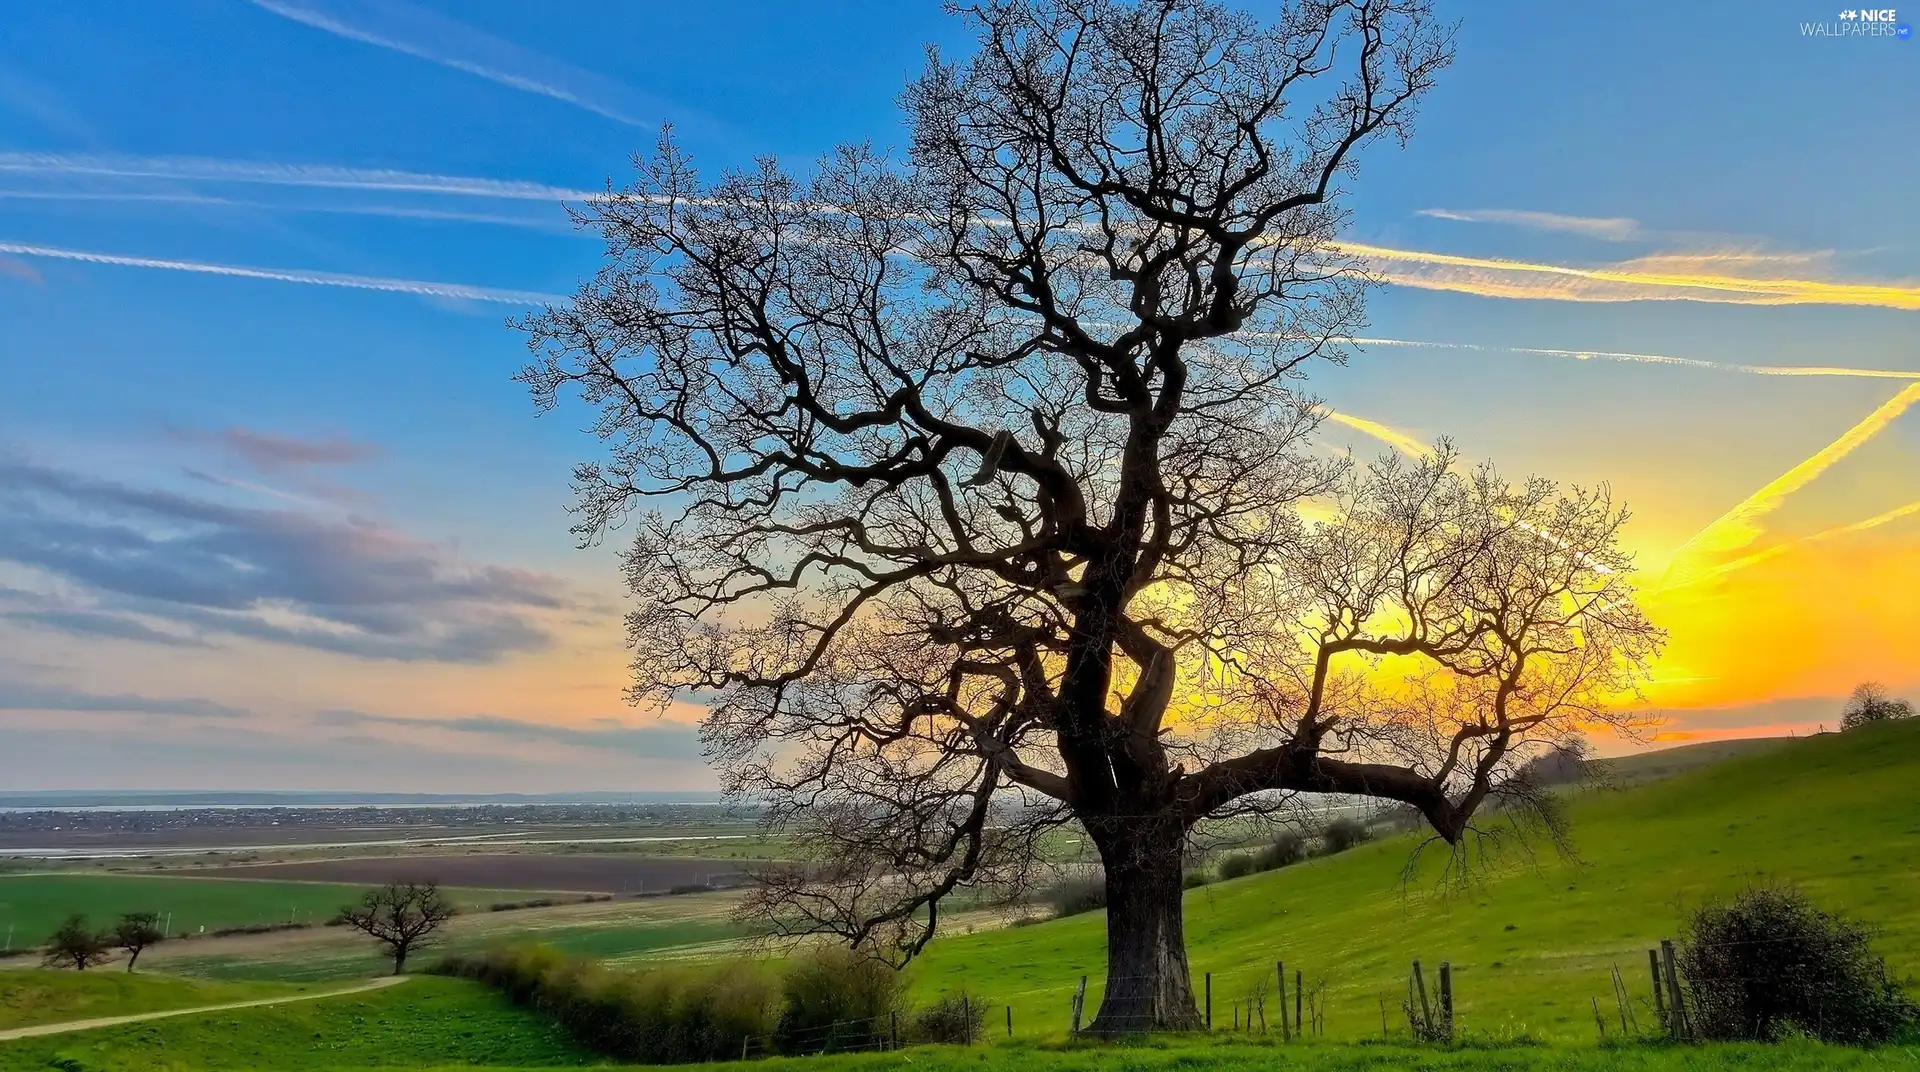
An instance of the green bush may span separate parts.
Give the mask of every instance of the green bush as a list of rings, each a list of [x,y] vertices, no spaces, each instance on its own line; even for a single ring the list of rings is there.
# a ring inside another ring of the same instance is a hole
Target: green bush
[[[776,1048],[787,1055],[878,1048],[891,1034],[898,1015],[905,1011],[903,980],[899,972],[887,964],[843,947],[828,947],[799,958],[782,981],[782,1006],[775,1030]]]
[[[1323,852],[1328,855],[1344,852],[1369,840],[1371,834],[1367,825],[1357,820],[1343,817],[1333,820],[1320,833]]]
[[[751,964],[727,963],[633,973],[613,971],[587,960],[566,957],[547,946],[495,949],[479,955],[448,957],[433,969],[437,973],[475,979],[497,988],[517,1004],[531,1007],[554,1020],[584,1047],[618,1060],[646,1063],[685,1063],[736,1058],[774,1033],[778,1008],[774,979]]]
[[[1223,880],[1237,879],[1253,873],[1257,870],[1254,853],[1233,853],[1223,858],[1217,868],[1219,877]]]
[[[943,994],[929,1005],[916,1012],[912,1020],[912,1039],[917,1042],[953,1044],[969,1044],[982,1038],[988,1003],[963,991],[957,994]]]
[[[1885,977],[1884,966],[1871,952],[1868,928],[1824,912],[1792,886],[1764,886],[1750,889],[1725,902],[1705,905],[1692,916],[1680,960],[1693,1007],[1687,1012],[1697,1033],[1714,1040],[1775,1041],[1791,1029],[1827,1042],[1859,1044],[1891,1041],[1920,1023],[1920,1009]]]
[[[1107,904],[1107,892],[1104,877],[1093,875],[1064,879],[1049,888],[1044,896],[1047,903],[1051,906],[1056,917],[1063,917],[1103,909]]]
[[[1292,831],[1282,831],[1273,838],[1271,842],[1254,853],[1255,870],[1264,872],[1279,869],[1299,862],[1307,856],[1307,843],[1301,835]]]

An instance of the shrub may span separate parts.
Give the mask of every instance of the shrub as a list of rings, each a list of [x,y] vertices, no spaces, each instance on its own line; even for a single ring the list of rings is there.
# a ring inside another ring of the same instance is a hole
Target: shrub
[[[1890,697],[1885,687],[1875,682],[1867,682],[1859,685],[1853,690],[1843,710],[1840,725],[1842,731],[1855,730],[1866,726],[1913,717],[1914,706],[1907,700]]]
[[[1236,879],[1253,873],[1256,869],[1254,855],[1250,853],[1234,853],[1223,858],[1218,867],[1219,877],[1223,880]]]
[[[1704,905],[1690,919],[1681,961],[1693,1007],[1689,1012],[1695,1032],[1710,1039],[1773,1041],[1791,1028],[1824,1041],[1856,1044],[1888,1041],[1920,1020],[1920,1009],[1885,978],[1884,965],[1870,952],[1871,931],[1821,910],[1792,886],[1762,886],[1745,891],[1727,902]]]
[[[983,1029],[988,1003],[963,991],[958,994],[944,994],[915,1014],[912,1023],[914,1041],[932,1043],[969,1044],[983,1037]]]
[[[498,989],[516,1004],[531,1007],[555,1021],[584,1047],[618,1060],[652,1063],[684,1063],[738,1058],[754,1041],[763,1042],[774,1030],[775,991],[770,975],[747,963],[731,963],[633,973],[612,971],[590,961],[566,957],[548,946],[496,949],[479,955],[447,957],[432,969],[436,973],[475,979]]]
[[[1257,871],[1271,871],[1300,862],[1306,855],[1306,840],[1294,831],[1283,831],[1275,836],[1270,843],[1254,852],[1253,862]]]
[[[904,1009],[903,977],[889,965],[841,946],[818,949],[795,961],[782,982],[782,1006],[775,1032],[775,1043],[781,1053],[798,1054],[877,1048],[891,1033],[893,1019]]]
[[[1056,917],[1063,917],[1103,909],[1107,906],[1107,892],[1104,877],[1090,875],[1065,879],[1054,884],[1045,894],[1045,899],[1052,908]]]
[[[1183,875],[1182,884],[1184,889],[1193,889],[1205,886],[1210,883],[1210,877],[1204,869],[1188,870]]]
[[[1343,817],[1332,821],[1320,832],[1323,852],[1329,855],[1346,851],[1369,840],[1370,832],[1367,826],[1357,820]]]

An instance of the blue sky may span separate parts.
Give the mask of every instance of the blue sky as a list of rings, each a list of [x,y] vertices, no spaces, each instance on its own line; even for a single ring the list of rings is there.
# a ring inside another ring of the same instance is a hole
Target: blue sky
[[[903,142],[895,98],[929,43],[964,52],[962,29],[931,3],[701,5],[334,0],[16,3],[0,41],[0,718],[18,787],[264,785],[421,789],[682,788],[709,784],[685,724],[654,725],[623,708],[617,577],[607,551],[576,552],[567,534],[567,470],[593,448],[577,408],[538,419],[516,383],[523,340],[504,323],[540,294],[564,294],[597,266],[597,241],[569,233],[559,198],[615,180],[665,121],[710,173],[771,153],[799,168],[840,141]],[[1761,538],[1689,571],[1712,577],[1656,604],[1676,638],[1661,702],[1677,735],[1772,731],[1832,721],[1833,698],[1862,677],[1920,688],[1920,613],[1886,594],[1920,575],[1920,517],[1878,518],[1920,499],[1920,414],[1892,413],[1836,455],[1822,453],[1911,382],[1864,376],[1781,376],[1532,350],[1596,351],[1751,366],[1826,366],[1920,374],[1919,42],[1806,36],[1802,24],[1837,21],[1827,0],[1581,5],[1441,2],[1461,23],[1458,61],[1426,104],[1410,147],[1374,149],[1353,186],[1348,240],[1376,253],[1392,284],[1375,296],[1366,356],[1313,382],[1334,407],[1427,441],[1443,433],[1509,469],[1612,485],[1640,510],[1631,538],[1649,569],[1672,573],[1687,541],[1780,478]],[[1600,279],[1543,273],[1539,267],[1601,270]]]

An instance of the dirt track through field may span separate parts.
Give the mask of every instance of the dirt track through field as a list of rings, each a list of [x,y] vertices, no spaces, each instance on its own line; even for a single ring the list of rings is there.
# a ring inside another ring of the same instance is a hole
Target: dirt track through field
[[[406,982],[408,976],[388,976],[351,987],[315,993],[309,993],[120,1016],[37,1025],[0,1031],[0,1041],[87,1030],[162,1018],[199,1014],[323,999],[371,991]]]

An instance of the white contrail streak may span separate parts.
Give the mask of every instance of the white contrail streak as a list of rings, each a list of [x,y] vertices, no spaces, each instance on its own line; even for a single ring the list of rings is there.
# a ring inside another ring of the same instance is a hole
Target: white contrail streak
[[[0,242],[0,252],[19,256],[54,259],[106,265],[167,270],[230,277],[255,279],[517,305],[534,305],[563,302],[567,299],[557,295],[441,282],[375,277],[312,270],[263,268],[118,255],[5,242]]]
[[[533,182],[341,166],[240,161],[186,156],[140,157],[109,154],[67,154],[32,152],[0,152],[0,172],[84,175],[117,178],[144,178],[334,189],[371,190],[520,200],[577,201],[604,195],[606,191],[574,189]]]
[[[467,73],[507,87],[568,103],[623,124],[641,125],[634,112],[644,110],[632,89],[605,77],[582,70],[485,33],[430,10],[397,0],[373,4],[322,0],[250,0],[255,6],[284,18],[350,40],[388,49]]]
[[[1790,377],[1829,376],[1909,380],[1920,380],[1920,371],[1912,371],[1821,366],[1776,366],[1727,363],[1657,354],[1489,345],[1382,338],[1356,338],[1348,340],[1356,344],[1389,347],[1431,348],[1493,353],[1512,353],[1556,357],[1578,360],[1595,360],[1663,365],[1756,375]]]

